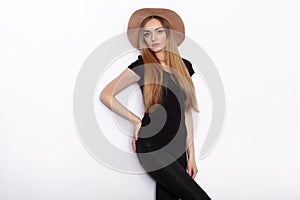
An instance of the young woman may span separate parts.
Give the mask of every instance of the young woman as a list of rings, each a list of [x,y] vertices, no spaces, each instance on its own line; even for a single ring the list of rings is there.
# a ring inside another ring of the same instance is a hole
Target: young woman
[[[181,44],[184,39],[184,25],[178,14],[168,9],[148,8],[135,11],[131,17],[128,24],[128,36],[129,40],[133,46],[140,50],[141,54],[136,61],[131,64],[104,88],[100,95],[100,99],[109,109],[131,121],[134,125],[134,130],[132,142],[133,150],[139,154],[155,152],[162,149],[164,156],[156,154],[152,156],[145,157],[138,155],[141,164],[156,181],[156,200],[177,200],[180,198],[184,200],[209,200],[210,198],[206,193],[194,180],[198,170],[196,164],[195,159],[193,139],[193,128],[192,109],[199,112],[195,93],[195,89],[191,77],[194,73],[191,63],[179,55],[177,46]],[[142,91],[145,108],[144,117],[141,119],[131,112],[118,101],[114,96],[120,91],[133,83],[138,83]],[[157,167],[166,159],[172,160],[167,166]]]

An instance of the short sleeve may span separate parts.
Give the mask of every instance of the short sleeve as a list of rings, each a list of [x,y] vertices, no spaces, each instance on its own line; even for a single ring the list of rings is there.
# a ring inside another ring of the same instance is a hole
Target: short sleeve
[[[195,72],[192,66],[191,62],[185,59],[183,59],[184,62],[191,77],[194,73],[195,73]]]
[[[142,57],[143,56],[139,55],[137,60],[132,63],[128,66],[128,68],[135,72],[140,78],[140,80],[138,82],[139,85],[142,85],[143,84],[144,76],[144,67]]]

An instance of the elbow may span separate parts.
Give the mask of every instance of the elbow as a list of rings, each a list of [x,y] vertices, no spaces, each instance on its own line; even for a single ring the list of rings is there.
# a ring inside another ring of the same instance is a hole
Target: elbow
[[[105,100],[106,95],[104,90],[102,90],[99,96],[100,103],[101,101],[103,103]]]
[[[114,96],[112,95],[104,89],[103,89],[99,96],[99,98],[100,102],[101,102],[106,105],[108,105],[108,103],[112,100],[110,99]]]
[[[100,94],[99,97],[100,102],[102,102],[107,108],[112,109],[112,105],[113,99],[115,95],[113,94],[108,90],[107,90],[104,88]]]

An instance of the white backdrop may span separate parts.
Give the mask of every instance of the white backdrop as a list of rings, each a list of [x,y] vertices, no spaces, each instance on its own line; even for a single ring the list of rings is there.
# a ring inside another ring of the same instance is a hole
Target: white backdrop
[[[215,64],[222,79],[226,96],[226,119],[221,138],[210,155],[202,160],[197,160],[198,173],[195,179],[213,200],[282,200],[299,200],[300,164],[297,154],[300,150],[299,141],[299,130],[300,96],[299,91],[300,79],[298,54],[300,49],[299,11],[299,2],[295,0],[277,1],[195,1],[134,1],[48,1],[14,1],[0,2],[0,98],[0,199],[7,200],[64,200],[133,199],[154,200],[155,182],[145,174],[129,174],[113,170],[101,164],[90,155],[83,146],[76,130],[73,118],[73,91],[76,78],[82,64],[88,55],[103,42],[115,35],[125,31],[129,17],[135,10],[144,7],[162,7],[174,10],[182,17],[186,27],[186,35],[203,47]],[[200,138],[197,142],[197,152],[202,142]],[[205,133],[205,128],[200,131],[200,135]],[[202,123],[210,122],[206,118]]]

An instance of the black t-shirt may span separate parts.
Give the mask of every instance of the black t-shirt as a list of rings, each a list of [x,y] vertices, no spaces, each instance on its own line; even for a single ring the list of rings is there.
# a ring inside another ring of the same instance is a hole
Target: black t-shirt
[[[153,136],[157,139],[172,139],[175,135],[170,133],[176,133],[179,129],[180,122],[182,125],[180,126],[185,128],[184,110],[185,111],[185,103],[186,96],[183,91],[182,91],[176,78],[168,72],[163,70],[163,81],[162,85],[163,89],[163,101],[159,107],[152,112],[148,113],[144,113],[142,120],[142,124],[141,131],[142,132],[149,137]],[[139,55],[137,60],[129,65],[128,68],[134,71],[140,78],[138,83],[143,94],[144,76],[144,67],[142,57],[143,56]],[[188,71],[191,77],[195,73],[190,62],[186,59],[182,58]],[[168,132],[170,134],[157,134],[155,133]]]

